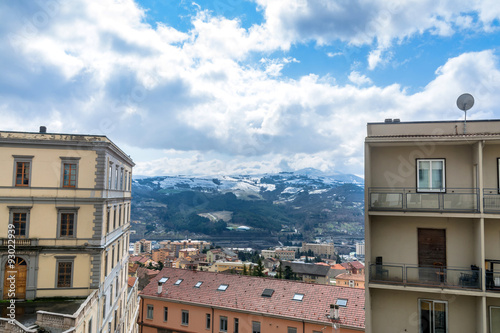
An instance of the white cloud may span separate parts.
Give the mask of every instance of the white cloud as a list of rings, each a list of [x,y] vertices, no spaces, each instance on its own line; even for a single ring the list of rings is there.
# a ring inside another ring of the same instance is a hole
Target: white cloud
[[[61,2],[47,23],[27,34],[25,22],[44,9],[35,4],[3,2],[0,6],[0,32],[17,38],[12,45],[5,39],[0,42],[0,87],[2,124],[5,130],[35,130],[43,124],[53,131],[107,134],[112,140],[141,149],[149,149],[156,156],[138,161],[136,174],[266,172],[279,171],[283,164],[295,169],[313,167],[326,171],[333,169],[360,174],[366,123],[391,118],[406,120],[458,119],[454,99],[465,90],[476,96],[477,103],[470,116],[494,114],[499,101],[497,94],[500,80],[496,56],[492,51],[465,54],[448,60],[436,73],[436,78],[420,92],[410,95],[397,84],[380,87],[374,86],[370,79],[354,70],[348,77],[354,85],[337,85],[335,78],[306,75],[295,80],[281,76],[283,67],[300,60],[284,57],[273,58],[266,52],[259,53],[262,64],[243,61],[254,52],[285,49],[298,40],[313,38],[324,44],[336,38],[356,43],[371,43],[374,37],[382,46],[374,51],[373,67],[380,63],[384,49],[392,40],[419,32],[418,24],[410,28],[404,15],[387,19],[389,31],[366,34],[356,30],[357,26],[347,26],[324,33],[332,13],[340,18],[347,9],[336,3],[319,2],[315,5],[296,1],[286,10],[279,1],[275,4],[261,0],[267,20],[264,25],[243,29],[238,21],[215,17],[201,11],[194,17],[192,31],[182,32],[161,24],[156,29],[143,22],[144,12],[130,0],[89,2],[81,0],[70,3]],[[377,6],[371,5],[361,13],[353,14],[365,19],[377,13]],[[324,10],[316,27],[310,16],[320,9]],[[342,22],[349,23],[355,18],[347,15]],[[406,27],[406,33],[395,32],[399,26]],[[424,31],[433,24],[421,24]],[[397,6],[397,13],[405,11]]]

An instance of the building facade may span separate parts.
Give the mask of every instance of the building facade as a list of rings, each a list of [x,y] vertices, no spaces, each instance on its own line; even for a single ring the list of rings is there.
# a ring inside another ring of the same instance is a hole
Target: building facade
[[[169,240],[160,242],[160,246],[174,253],[175,253],[175,257],[179,255],[179,250],[189,248],[195,248],[199,250],[201,252],[206,249],[210,248],[211,243],[205,241],[201,241],[188,239],[189,240],[175,241],[171,241]]]
[[[46,133],[42,127],[40,133],[0,132],[0,164],[2,172],[0,176],[0,275],[3,280],[0,293],[3,299],[29,300],[60,297],[87,298],[85,311],[74,318],[72,323],[78,327],[77,332],[97,332],[116,329],[125,329],[123,320],[127,302],[127,268],[130,224],[132,160],[105,136]],[[10,294],[9,279],[15,277],[15,292]],[[44,315],[39,315],[37,323],[46,324]],[[15,249],[10,246],[15,243]]]
[[[330,259],[335,259],[335,251],[334,244],[332,243],[303,243],[302,246],[302,252],[307,252],[310,250],[315,253],[313,254],[316,256],[320,256],[321,258]]]
[[[488,121],[449,122],[369,123],[365,145],[365,193],[366,289],[367,332],[500,332],[500,164],[500,120]]]
[[[249,332],[258,333],[262,332],[285,333],[309,333],[330,332],[336,327],[335,332],[349,333],[364,331],[364,291],[359,289],[310,284],[294,281],[238,275],[164,268],[141,293],[140,313],[138,321],[141,333],[172,332],[223,332],[244,333]],[[332,310],[336,305],[338,309],[337,314]]]

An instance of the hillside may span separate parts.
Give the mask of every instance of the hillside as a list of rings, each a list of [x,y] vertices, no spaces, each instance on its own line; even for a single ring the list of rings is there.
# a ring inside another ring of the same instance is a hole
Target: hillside
[[[299,172],[245,176],[191,177],[178,176],[144,177],[134,178],[132,185],[134,204],[132,210],[132,220],[141,222],[134,223],[132,227],[138,235],[161,236],[173,232],[232,237],[241,237],[238,230],[246,230],[246,237],[263,233],[277,236],[282,242],[340,235],[362,236],[363,232],[363,180],[353,175],[338,174],[334,175],[325,175],[315,169],[306,169]]]

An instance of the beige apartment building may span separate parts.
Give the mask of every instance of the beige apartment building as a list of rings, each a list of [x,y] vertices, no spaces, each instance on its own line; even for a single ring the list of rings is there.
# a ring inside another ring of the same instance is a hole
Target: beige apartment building
[[[39,311],[37,315],[37,325],[63,330],[72,329],[76,332],[135,332],[135,320],[126,313],[135,306],[129,296],[134,293],[134,288],[127,287],[127,270],[130,224],[132,159],[105,136],[46,133],[45,127],[41,127],[39,133],[13,132],[0,132],[0,198],[0,276],[3,280],[0,293],[3,300],[36,300],[46,298],[80,298],[87,299],[76,313],[69,315]],[[11,276],[15,276],[15,293],[11,287]],[[5,325],[0,330],[8,330]]]
[[[314,252],[315,256],[320,256],[321,258],[330,259],[335,259],[335,251],[334,244],[332,243],[303,243],[302,246],[302,252],[306,252],[310,250]]]
[[[199,250],[201,252],[205,249],[209,249],[211,244],[210,242],[195,240],[187,239],[189,240],[175,241],[171,241],[169,240],[160,242],[161,247],[169,250],[175,253],[175,257],[179,255],[179,250],[189,248],[195,248]]]
[[[283,260],[288,260],[292,261],[295,259],[296,253],[295,251],[278,248],[274,250],[263,250],[261,251],[261,255],[264,259],[271,258],[277,258]]]
[[[365,199],[366,277],[366,332],[380,332],[441,333],[500,332],[500,120],[468,121],[465,128],[464,121],[422,122],[393,122],[389,120],[384,123],[368,123],[365,145]]]

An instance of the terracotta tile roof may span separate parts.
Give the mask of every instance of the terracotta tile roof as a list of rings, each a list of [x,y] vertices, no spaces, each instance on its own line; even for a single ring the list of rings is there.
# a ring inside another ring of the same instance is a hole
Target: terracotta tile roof
[[[332,265],[331,268],[332,269],[341,270],[345,270],[345,267],[343,265],[339,264],[334,264],[336,265]]]
[[[361,262],[357,261],[352,261],[348,263],[350,264],[350,265],[357,269],[362,269],[366,267]]]
[[[294,320],[308,320],[332,325],[326,316],[330,311],[330,304],[335,304],[337,299],[348,299],[347,306],[340,308],[340,325],[359,329],[364,328],[365,324],[364,301],[365,303],[364,290],[360,289],[308,283],[270,278],[266,278],[168,268],[164,268],[144,289],[141,293],[142,296],[160,297],[169,300],[237,310],[284,317]],[[169,277],[160,296],[157,292],[159,279],[164,277]],[[265,288],[274,290],[272,297],[263,297],[262,293]],[[305,295],[302,301],[291,300],[296,293]],[[222,284],[227,284],[228,288],[223,292],[216,289]],[[198,281],[204,281],[200,288],[193,288]],[[180,285],[174,287],[174,283],[179,279],[184,279]]]
[[[358,281],[365,281],[365,275],[363,274],[358,274],[342,273],[344,274],[340,274],[335,277],[337,279],[351,280]]]
[[[138,278],[134,277],[129,277],[127,283],[128,283],[128,287],[133,287],[133,286]]]
[[[286,261],[282,261],[283,267],[290,266],[293,272],[299,274],[303,274],[319,276],[326,276],[330,270],[330,266],[317,265],[309,263],[298,263]]]

